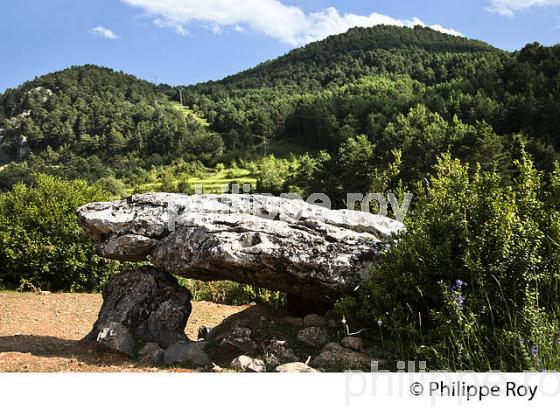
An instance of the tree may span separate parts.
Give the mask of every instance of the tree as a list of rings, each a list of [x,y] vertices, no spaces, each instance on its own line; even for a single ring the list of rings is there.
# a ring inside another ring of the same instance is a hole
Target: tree
[[[89,187],[85,181],[66,182],[60,179],[43,175],[35,175],[33,185],[16,184],[10,191],[0,194],[0,223],[2,227],[0,234],[0,276],[4,285],[13,288],[23,284],[30,284],[43,290],[60,291],[90,291],[99,290],[109,275],[116,268],[116,264],[102,260],[95,255],[91,244],[77,223],[75,212],[78,207],[87,203],[105,199],[107,195],[97,187]]]

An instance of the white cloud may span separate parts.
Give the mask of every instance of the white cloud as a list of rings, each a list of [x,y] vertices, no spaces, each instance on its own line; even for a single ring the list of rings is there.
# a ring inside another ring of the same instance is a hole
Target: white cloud
[[[118,37],[113,31],[105,27],[101,26],[96,26],[90,30],[92,33],[98,36],[108,39],[117,39]]]
[[[311,13],[306,13],[298,7],[286,5],[279,0],[125,0],[121,0],[127,4],[141,8],[150,15],[156,16],[160,26],[165,22],[168,26],[184,26],[195,22],[207,25],[215,32],[219,32],[221,28],[230,27],[238,31],[245,29],[256,31],[294,46],[322,39],[330,35],[342,33],[353,27],[368,27],[381,24],[387,24],[401,26],[427,25],[417,18],[402,20],[377,13],[373,13],[369,15],[358,15],[350,13],[342,14],[334,7]],[[458,31],[432,24],[431,28],[448,34],[461,35]]]
[[[491,11],[507,17],[512,17],[515,13],[519,11],[537,6],[545,7],[546,6],[560,6],[560,0],[489,0],[490,5],[487,9]]]
[[[165,19],[157,18],[153,20],[153,24],[161,28],[170,28],[174,29],[177,33],[183,36],[187,36],[189,34],[187,30],[181,24]]]

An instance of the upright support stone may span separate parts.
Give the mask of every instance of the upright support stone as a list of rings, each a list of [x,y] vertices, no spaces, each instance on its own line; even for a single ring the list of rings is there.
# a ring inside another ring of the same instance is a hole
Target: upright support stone
[[[92,330],[83,341],[96,343],[107,348],[123,353],[129,356],[134,356],[139,345],[147,343],[156,343],[165,348],[177,342],[188,340],[185,334],[186,323],[191,312],[191,293],[185,288],[180,286],[176,278],[169,274],[153,268],[144,267],[125,271],[112,277],[103,290],[103,304],[98,318]]]

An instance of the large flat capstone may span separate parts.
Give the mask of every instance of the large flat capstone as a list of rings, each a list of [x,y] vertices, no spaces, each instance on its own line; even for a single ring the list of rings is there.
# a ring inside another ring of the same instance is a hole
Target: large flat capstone
[[[402,223],[379,215],[347,210],[331,210],[298,200],[259,195],[188,195],[161,193],[134,195],[127,199],[113,202],[88,204],[77,211],[79,223],[94,242],[96,251],[100,256],[123,261],[149,261],[158,269],[182,276],[206,281],[231,280],[274,290],[284,291],[314,300],[331,302],[345,295],[351,294],[363,279],[364,264],[375,261],[390,245],[394,236],[405,229]]]

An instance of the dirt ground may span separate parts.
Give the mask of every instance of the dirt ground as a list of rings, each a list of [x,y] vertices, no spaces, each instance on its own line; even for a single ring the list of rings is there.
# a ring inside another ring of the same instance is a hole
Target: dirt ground
[[[101,294],[54,294],[42,295],[31,293],[0,292],[0,372],[125,372],[186,371],[181,369],[160,369],[143,366],[118,355],[95,351],[78,343],[91,329],[95,321],[102,302]],[[221,305],[207,302],[193,302],[193,311],[189,319],[186,332],[190,339],[196,340],[199,327],[204,326],[214,327],[225,318],[247,308]]]

